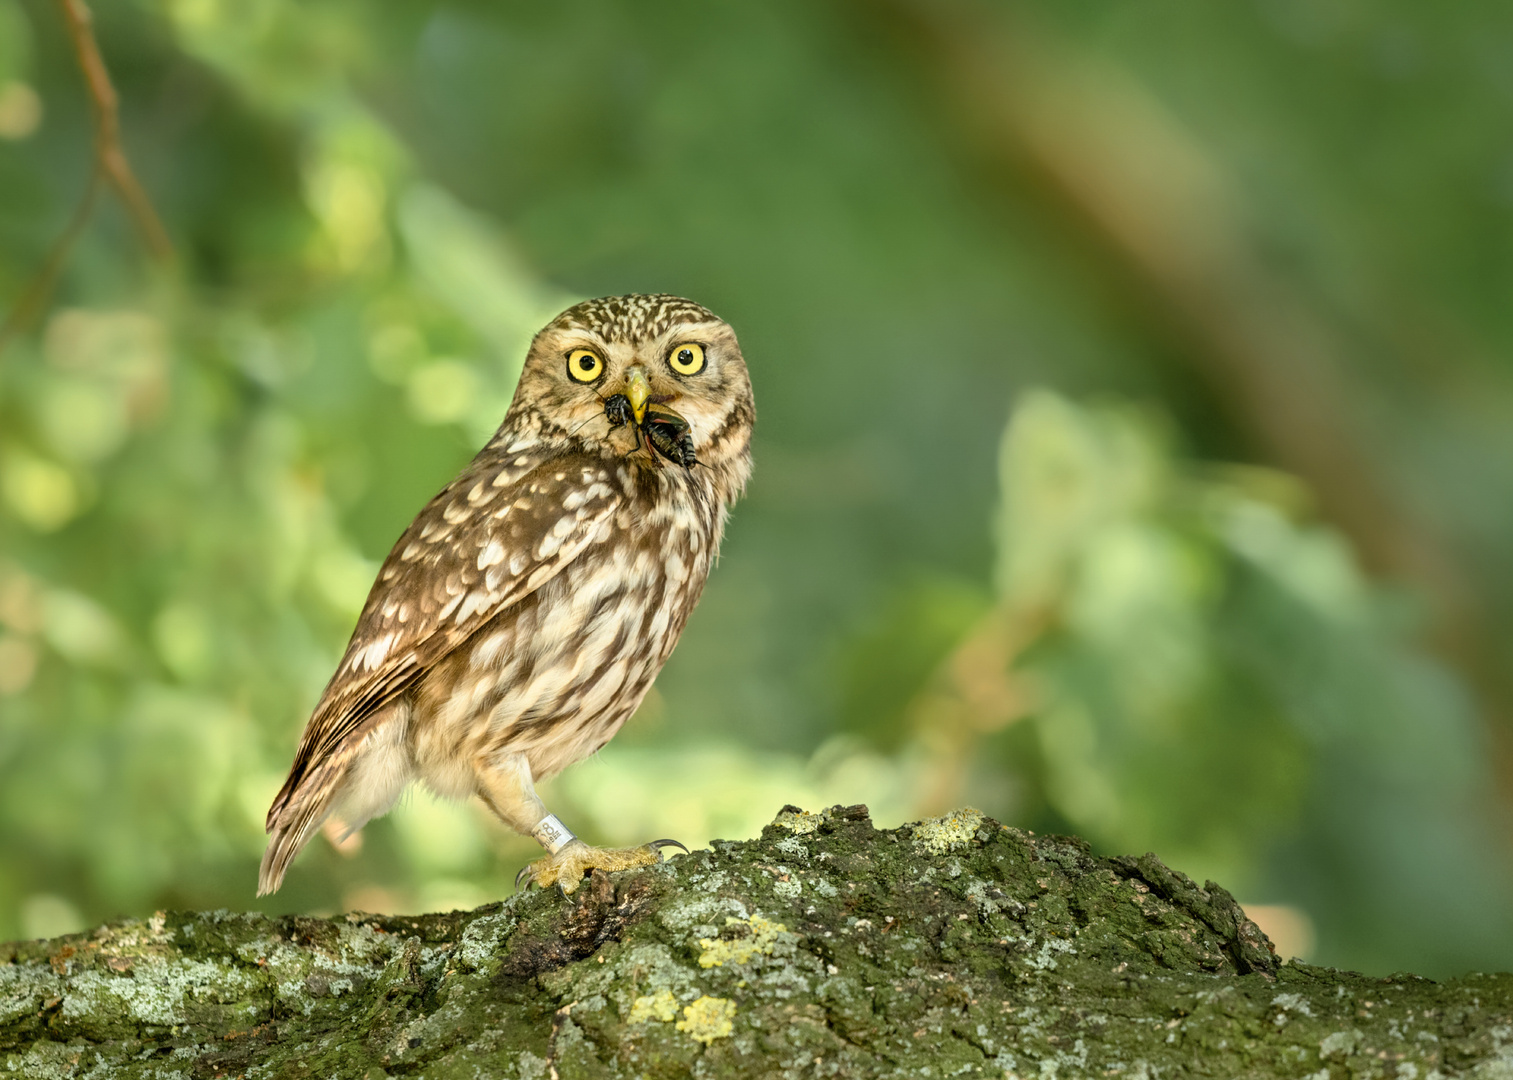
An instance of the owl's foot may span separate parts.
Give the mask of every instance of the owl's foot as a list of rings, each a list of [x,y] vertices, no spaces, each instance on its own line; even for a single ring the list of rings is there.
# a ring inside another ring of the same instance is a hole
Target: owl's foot
[[[661,848],[676,847],[685,852],[686,848],[676,840],[662,839],[635,848],[595,848],[575,839],[556,853],[530,863],[519,872],[516,879],[517,890],[525,882],[544,888],[555,884],[566,894],[572,894],[588,870],[599,869],[611,872],[642,867],[662,861]]]

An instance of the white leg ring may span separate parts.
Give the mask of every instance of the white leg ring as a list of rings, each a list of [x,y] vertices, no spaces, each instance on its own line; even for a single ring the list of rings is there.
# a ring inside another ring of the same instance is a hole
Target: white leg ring
[[[548,814],[533,828],[532,835],[550,854],[554,855],[577,838],[554,814]]]

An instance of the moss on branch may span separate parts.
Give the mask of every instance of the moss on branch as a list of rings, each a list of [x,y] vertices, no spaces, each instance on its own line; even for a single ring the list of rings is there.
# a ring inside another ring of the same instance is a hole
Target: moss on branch
[[[810,814],[788,808],[756,840],[728,843],[612,879],[596,872],[571,899],[554,890],[523,895],[467,913],[398,918],[353,914],[329,919],[173,912],[61,939],[0,945],[0,1077],[476,1078],[675,1077],[1223,1076],[1348,1077],[1513,1076],[1513,976],[1472,976],[1443,984],[1403,974],[1382,980],[1276,960],[1264,937],[1222,887],[1200,887],[1152,857],[1096,859],[1079,840],[1028,835],[966,811],[914,827],[876,831],[861,807]]]

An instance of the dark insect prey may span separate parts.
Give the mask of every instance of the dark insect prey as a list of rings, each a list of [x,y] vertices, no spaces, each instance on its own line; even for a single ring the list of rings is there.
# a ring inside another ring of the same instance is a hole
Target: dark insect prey
[[[632,404],[624,394],[615,394],[605,401],[605,412],[612,429],[629,423],[636,428],[638,439],[643,432],[654,450],[669,461],[690,469],[697,464],[691,429],[689,422],[676,412],[663,406],[647,403],[641,422],[636,424]]]

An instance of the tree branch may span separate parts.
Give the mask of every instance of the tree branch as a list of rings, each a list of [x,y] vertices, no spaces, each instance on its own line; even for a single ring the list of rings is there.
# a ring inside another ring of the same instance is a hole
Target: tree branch
[[[119,120],[119,100],[94,36],[92,13],[82,0],[56,0],[61,11],[87,85],[95,123],[95,166],[116,190],[132,217],[154,257],[165,260],[172,255],[172,246],[165,229],[130,165],[121,142]]]
[[[1506,1075],[1513,976],[1474,976],[1438,984],[1408,974],[1379,979],[1296,963],[1281,964],[1233,897],[1213,882],[1201,887],[1151,856],[1100,859],[1078,840],[1021,833],[966,810],[914,827],[876,831],[861,806],[809,814],[787,807],[757,840],[715,844],[660,866],[609,876],[596,872],[569,898],[554,890],[525,893],[471,912],[396,918],[352,913],[329,919],[162,912],[65,938],[0,946],[0,1078],[49,1075],[266,1076],[350,1079],[395,1075],[583,1078],[812,1075],[847,1080],[886,1076],[1355,1076]]]

